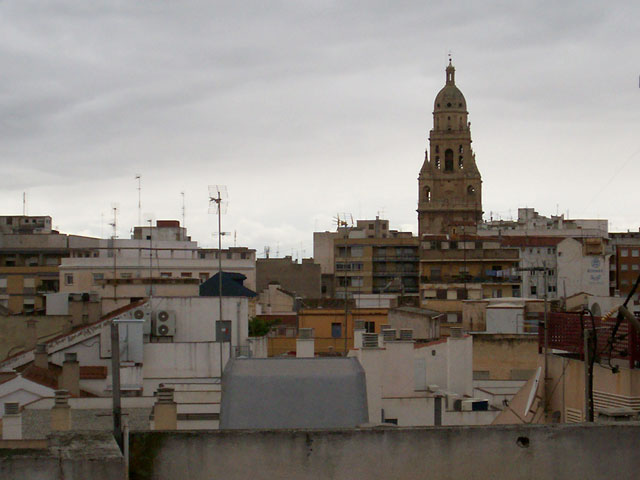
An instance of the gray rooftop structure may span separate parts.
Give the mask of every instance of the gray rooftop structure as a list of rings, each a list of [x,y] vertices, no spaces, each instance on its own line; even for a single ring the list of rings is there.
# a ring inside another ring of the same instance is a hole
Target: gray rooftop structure
[[[236,359],[229,362],[223,375],[220,429],[277,429],[300,428],[346,428],[359,426],[368,422],[365,373],[357,358],[268,358],[264,359]]]

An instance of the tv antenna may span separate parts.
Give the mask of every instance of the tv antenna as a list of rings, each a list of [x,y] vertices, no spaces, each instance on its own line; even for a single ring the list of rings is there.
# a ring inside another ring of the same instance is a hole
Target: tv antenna
[[[353,216],[349,213],[337,213],[333,220],[336,225],[337,229],[339,229],[342,227],[353,227],[354,223]]]
[[[221,221],[222,214],[226,212],[228,204],[228,196],[226,186],[222,185],[209,185],[209,213],[217,213],[218,217],[218,275],[219,317],[220,325],[222,326],[223,317],[222,314],[222,289],[223,285],[222,278],[222,257],[221,240],[224,233],[222,232]],[[215,340],[220,343],[220,378],[222,378],[223,366],[223,352],[222,338]]]

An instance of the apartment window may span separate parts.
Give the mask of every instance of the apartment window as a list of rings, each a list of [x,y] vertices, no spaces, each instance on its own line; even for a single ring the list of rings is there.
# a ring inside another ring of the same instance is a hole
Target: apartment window
[[[232,252],[227,252],[226,254],[226,258],[228,259],[232,259]]]
[[[530,288],[530,294],[533,296],[537,295],[537,286],[533,285]]]
[[[445,289],[437,289],[436,292],[436,298],[439,299],[447,299],[447,290]]]
[[[64,277],[65,285],[69,286],[74,284],[74,278],[73,274],[67,273],[69,274],[65,274]]]
[[[351,256],[354,257],[362,257],[363,255],[363,247],[361,246],[352,246],[351,249]]]
[[[132,273],[125,272],[125,273],[120,274],[121,278],[126,279],[132,278]]]
[[[512,296],[515,297],[519,297],[521,296],[520,287],[518,286],[512,286]]]
[[[331,326],[331,332],[332,338],[341,338],[342,334],[342,324],[340,323],[332,323]]]
[[[638,271],[639,269],[639,265],[637,264],[633,264],[632,266],[632,270],[634,271]]]
[[[172,273],[170,272],[160,272],[160,277],[163,278],[170,278],[172,277]]]
[[[626,264],[622,264],[621,267],[621,271],[628,271],[628,265]]]
[[[553,293],[557,292],[556,291],[556,286],[554,285],[549,285],[548,288],[548,292]]]
[[[246,252],[242,252],[240,255],[241,260],[242,259],[246,259],[247,258],[247,254]]]
[[[200,252],[199,254],[199,258],[201,259],[205,259],[206,257],[205,253],[204,252]]]
[[[361,271],[363,267],[363,264],[361,263],[352,263],[351,266],[351,270],[354,271]]]
[[[102,281],[104,280],[104,274],[102,273],[94,273],[93,276],[93,285],[97,285]]]
[[[627,257],[628,255],[628,249],[621,249],[620,252],[620,256],[623,257]]]
[[[181,272],[181,278],[192,278],[192,272]]]
[[[468,293],[467,289],[463,289],[465,288],[461,289],[457,289],[457,299],[468,299]]]
[[[431,268],[430,271],[431,280],[440,280],[441,278],[441,269],[439,268]]]
[[[363,277],[351,277],[351,286],[354,287],[362,287],[363,285]]]
[[[502,289],[492,289],[492,298],[502,298]]]
[[[633,249],[631,253],[631,256],[634,257],[638,257],[639,255],[639,250],[637,249]]]
[[[375,333],[375,322],[371,321],[365,321],[364,324],[365,329],[366,333]]]

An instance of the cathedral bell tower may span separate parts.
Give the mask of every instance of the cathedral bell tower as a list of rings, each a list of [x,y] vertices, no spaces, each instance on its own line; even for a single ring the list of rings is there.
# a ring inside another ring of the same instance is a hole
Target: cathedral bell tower
[[[450,60],[446,70],[446,84],[435,97],[433,116],[433,126],[429,138],[429,148],[425,154],[425,159],[418,178],[419,186],[418,217],[420,237],[424,234],[474,233],[482,218],[481,179],[471,147],[471,138],[466,101],[462,93],[455,84],[455,70]]]

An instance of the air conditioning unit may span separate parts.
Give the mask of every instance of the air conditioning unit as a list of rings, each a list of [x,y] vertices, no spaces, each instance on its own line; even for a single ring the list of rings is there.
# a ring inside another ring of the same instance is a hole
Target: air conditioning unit
[[[176,316],[175,312],[171,311],[164,310],[160,310],[154,313],[153,330],[153,335],[157,337],[162,337],[175,336],[176,328]]]
[[[382,330],[382,332],[383,338],[385,342],[395,341],[396,339],[396,329],[388,328]]]
[[[137,308],[131,312],[132,318],[136,320],[144,320],[143,329],[143,335],[151,335],[151,316],[150,311],[146,305],[144,306]]]
[[[400,329],[400,339],[403,341],[409,341],[413,340],[413,329]]]
[[[373,333],[363,333],[362,338],[362,347],[365,348],[378,348],[379,346],[379,337],[377,334]]]
[[[461,411],[488,411],[488,400],[478,399],[466,399],[461,401]]]

